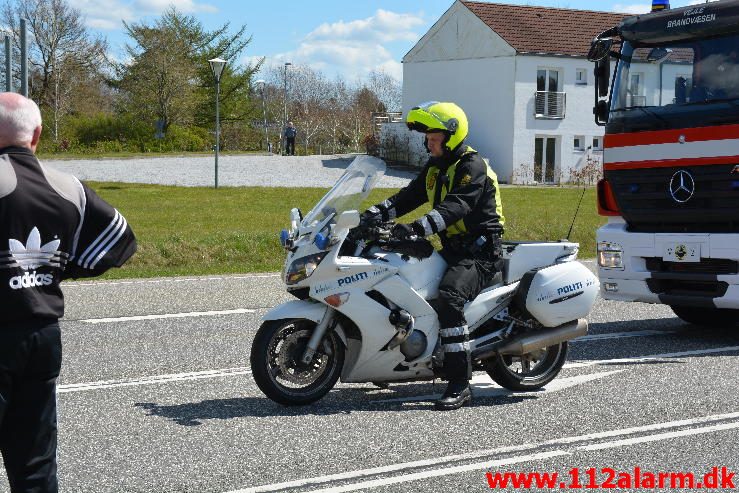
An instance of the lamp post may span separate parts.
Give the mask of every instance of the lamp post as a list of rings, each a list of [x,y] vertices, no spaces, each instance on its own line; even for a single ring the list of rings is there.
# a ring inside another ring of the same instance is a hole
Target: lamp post
[[[285,129],[287,125],[288,119],[287,107],[288,97],[288,91],[287,74],[288,66],[292,66],[292,62],[285,62],[284,65],[284,116],[282,134],[282,145],[283,153],[285,150],[286,142],[286,138],[284,134]]]
[[[264,129],[265,135],[265,148],[267,152],[271,154],[270,141],[269,143],[268,128],[266,111],[265,94],[265,88],[266,80],[261,79],[254,82],[260,87],[263,110]]]
[[[220,139],[219,107],[220,91],[220,80],[226,61],[219,58],[213,58],[215,59],[208,60],[216,83],[216,109],[215,148],[215,188],[218,189],[218,162]]]

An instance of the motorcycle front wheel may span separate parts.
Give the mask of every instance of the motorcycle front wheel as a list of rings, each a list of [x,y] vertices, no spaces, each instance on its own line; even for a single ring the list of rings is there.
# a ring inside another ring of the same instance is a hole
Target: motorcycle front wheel
[[[530,391],[540,389],[553,380],[559,373],[566,360],[569,344],[565,341],[521,356],[503,355],[499,354],[483,362],[488,375],[497,383],[503,387],[515,391]]]
[[[343,367],[345,354],[343,344],[335,331],[328,332],[319,346],[311,362],[307,365],[300,362],[303,353],[316,324],[311,321],[298,319],[272,320],[264,322],[257,332],[251,348],[250,361],[253,378],[262,392],[272,400],[284,405],[305,405],[317,401],[330,391],[338,380]]]

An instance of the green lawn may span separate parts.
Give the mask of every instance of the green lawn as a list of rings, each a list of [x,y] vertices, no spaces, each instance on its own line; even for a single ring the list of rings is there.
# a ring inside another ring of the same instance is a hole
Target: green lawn
[[[132,260],[121,269],[115,269],[107,274],[106,278],[122,278],[280,271],[285,255],[278,242],[279,231],[287,226],[290,208],[298,206],[305,214],[327,190],[321,189],[261,188],[252,187],[215,189],[132,184],[90,182],[89,185],[124,214],[138,238],[139,250]],[[565,237],[583,189],[561,188],[511,188],[501,189],[506,220],[506,240],[557,240]],[[595,229],[605,221],[595,211],[595,193],[593,188],[587,190],[571,238],[581,243],[581,258],[594,257]],[[391,195],[396,190],[381,189],[373,191],[367,205],[378,202]],[[410,220],[421,215],[419,211],[404,219]]]

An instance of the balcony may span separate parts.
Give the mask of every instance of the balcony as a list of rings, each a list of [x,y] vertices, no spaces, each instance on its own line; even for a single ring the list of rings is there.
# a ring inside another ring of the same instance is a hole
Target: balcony
[[[540,91],[536,91],[535,96],[535,118],[540,119],[564,119],[566,110],[566,93],[562,92]]]

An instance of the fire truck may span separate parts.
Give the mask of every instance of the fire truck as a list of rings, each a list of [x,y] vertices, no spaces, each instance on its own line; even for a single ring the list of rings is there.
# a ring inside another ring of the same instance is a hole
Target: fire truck
[[[739,0],[723,0],[670,10],[668,0],[655,0],[651,13],[629,17],[596,37],[587,58],[595,63],[595,122],[605,127],[602,180],[597,184],[598,213],[607,217],[607,223],[597,231],[597,260],[603,298],[612,300],[666,304],[684,321],[702,326],[735,326],[739,321]]]

